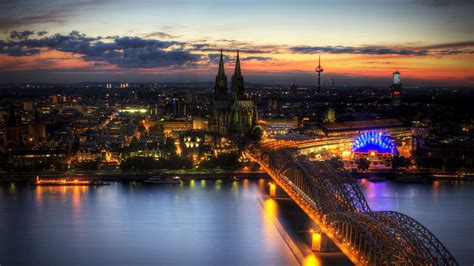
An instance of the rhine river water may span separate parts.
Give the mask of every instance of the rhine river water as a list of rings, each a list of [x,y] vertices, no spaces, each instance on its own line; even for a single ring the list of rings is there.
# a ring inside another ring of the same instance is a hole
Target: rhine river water
[[[93,187],[35,187],[10,184],[0,186],[0,266],[16,265],[296,265],[297,261],[269,217],[268,210],[258,202],[259,191],[255,182],[246,180],[233,182],[196,180],[177,186],[153,186],[136,183],[125,184],[113,183],[109,186]],[[371,207],[376,210],[394,210],[403,212],[415,218],[436,234],[454,255],[462,265],[472,265],[474,261],[473,234],[474,230],[474,183],[450,182],[436,182],[432,184],[400,184],[392,182],[372,183],[362,181],[361,186]]]

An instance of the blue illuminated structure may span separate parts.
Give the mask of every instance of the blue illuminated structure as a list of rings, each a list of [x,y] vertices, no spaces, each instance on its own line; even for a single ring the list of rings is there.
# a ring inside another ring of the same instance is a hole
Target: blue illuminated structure
[[[386,134],[380,131],[371,131],[367,132],[364,132],[357,136],[352,145],[352,151],[355,153],[365,153],[374,152],[384,154],[389,154],[393,155],[397,152],[396,147],[393,140]]]

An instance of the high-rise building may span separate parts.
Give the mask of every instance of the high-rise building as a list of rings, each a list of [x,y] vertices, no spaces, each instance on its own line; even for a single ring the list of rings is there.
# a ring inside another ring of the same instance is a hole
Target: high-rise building
[[[57,95],[54,95],[50,96],[50,101],[51,105],[56,105],[58,102],[58,97]]]
[[[184,95],[177,95],[179,96],[175,96],[172,100],[173,110],[173,115],[176,117],[183,117],[187,115],[187,107],[186,100]]]
[[[31,138],[35,139],[42,138],[46,138],[46,133],[45,124],[41,121],[40,116],[38,111],[35,111],[35,113],[33,119],[28,125],[28,134]]]
[[[22,134],[21,119],[16,113],[13,105],[10,106],[10,111],[6,125],[4,128],[4,146],[6,149],[17,148],[23,146],[23,139]]]
[[[268,100],[268,110],[270,111],[274,111],[278,108],[278,104],[277,99],[271,98],[269,99]]]
[[[328,109],[327,113],[326,122],[330,123],[334,123],[336,121],[336,117],[335,110],[333,108],[329,108],[331,109]]]
[[[218,73],[216,77],[216,83],[214,89],[214,98],[211,107],[211,113],[209,119],[209,129],[222,135],[243,135],[251,131],[255,125],[257,120],[257,113],[256,106],[253,101],[248,99],[245,93],[244,80],[241,71],[239,55],[237,50],[237,55],[235,69],[232,81],[230,94],[228,93],[227,82],[227,78],[225,74],[223,55],[221,50]]]
[[[293,96],[297,95],[298,91],[298,89],[295,83],[292,83],[290,87],[290,92]]]
[[[402,86],[401,82],[400,73],[401,72],[397,71],[393,73],[393,80],[392,84],[390,88],[390,96],[393,104],[400,104],[401,102],[401,90]]]

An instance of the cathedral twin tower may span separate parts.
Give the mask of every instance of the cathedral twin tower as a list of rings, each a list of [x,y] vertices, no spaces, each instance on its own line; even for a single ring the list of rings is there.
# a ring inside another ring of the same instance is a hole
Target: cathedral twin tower
[[[256,107],[253,101],[248,99],[245,94],[244,80],[241,71],[239,55],[237,50],[237,54],[234,74],[232,77],[231,89],[229,94],[227,83],[227,76],[225,75],[223,55],[221,49],[218,72],[214,89],[214,98],[211,107],[211,112],[209,120],[209,125],[211,130],[222,135],[227,136],[227,135],[240,136],[246,134],[252,130],[256,123],[257,117],[257,112]]]
[[[231,100],[235,99],[242,100],[246,99],[245,94],[243,77],[241,71],[239,55],[239,50],[237,53],[236,61],[234,74],[232,77],[231,92],[229,96],[227,85],[227,76],[225,75],[224,64],[222,49],[221,49],[218,73],[216,77],[216,82],[214,90],[214,100]]]

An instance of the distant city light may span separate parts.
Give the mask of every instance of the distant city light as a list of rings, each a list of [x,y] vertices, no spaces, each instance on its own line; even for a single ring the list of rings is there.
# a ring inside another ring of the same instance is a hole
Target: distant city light
[[[149,110],[145,109],[121,109],[123,110],[119,110],[119,112],[124,113],[145,113]]]

